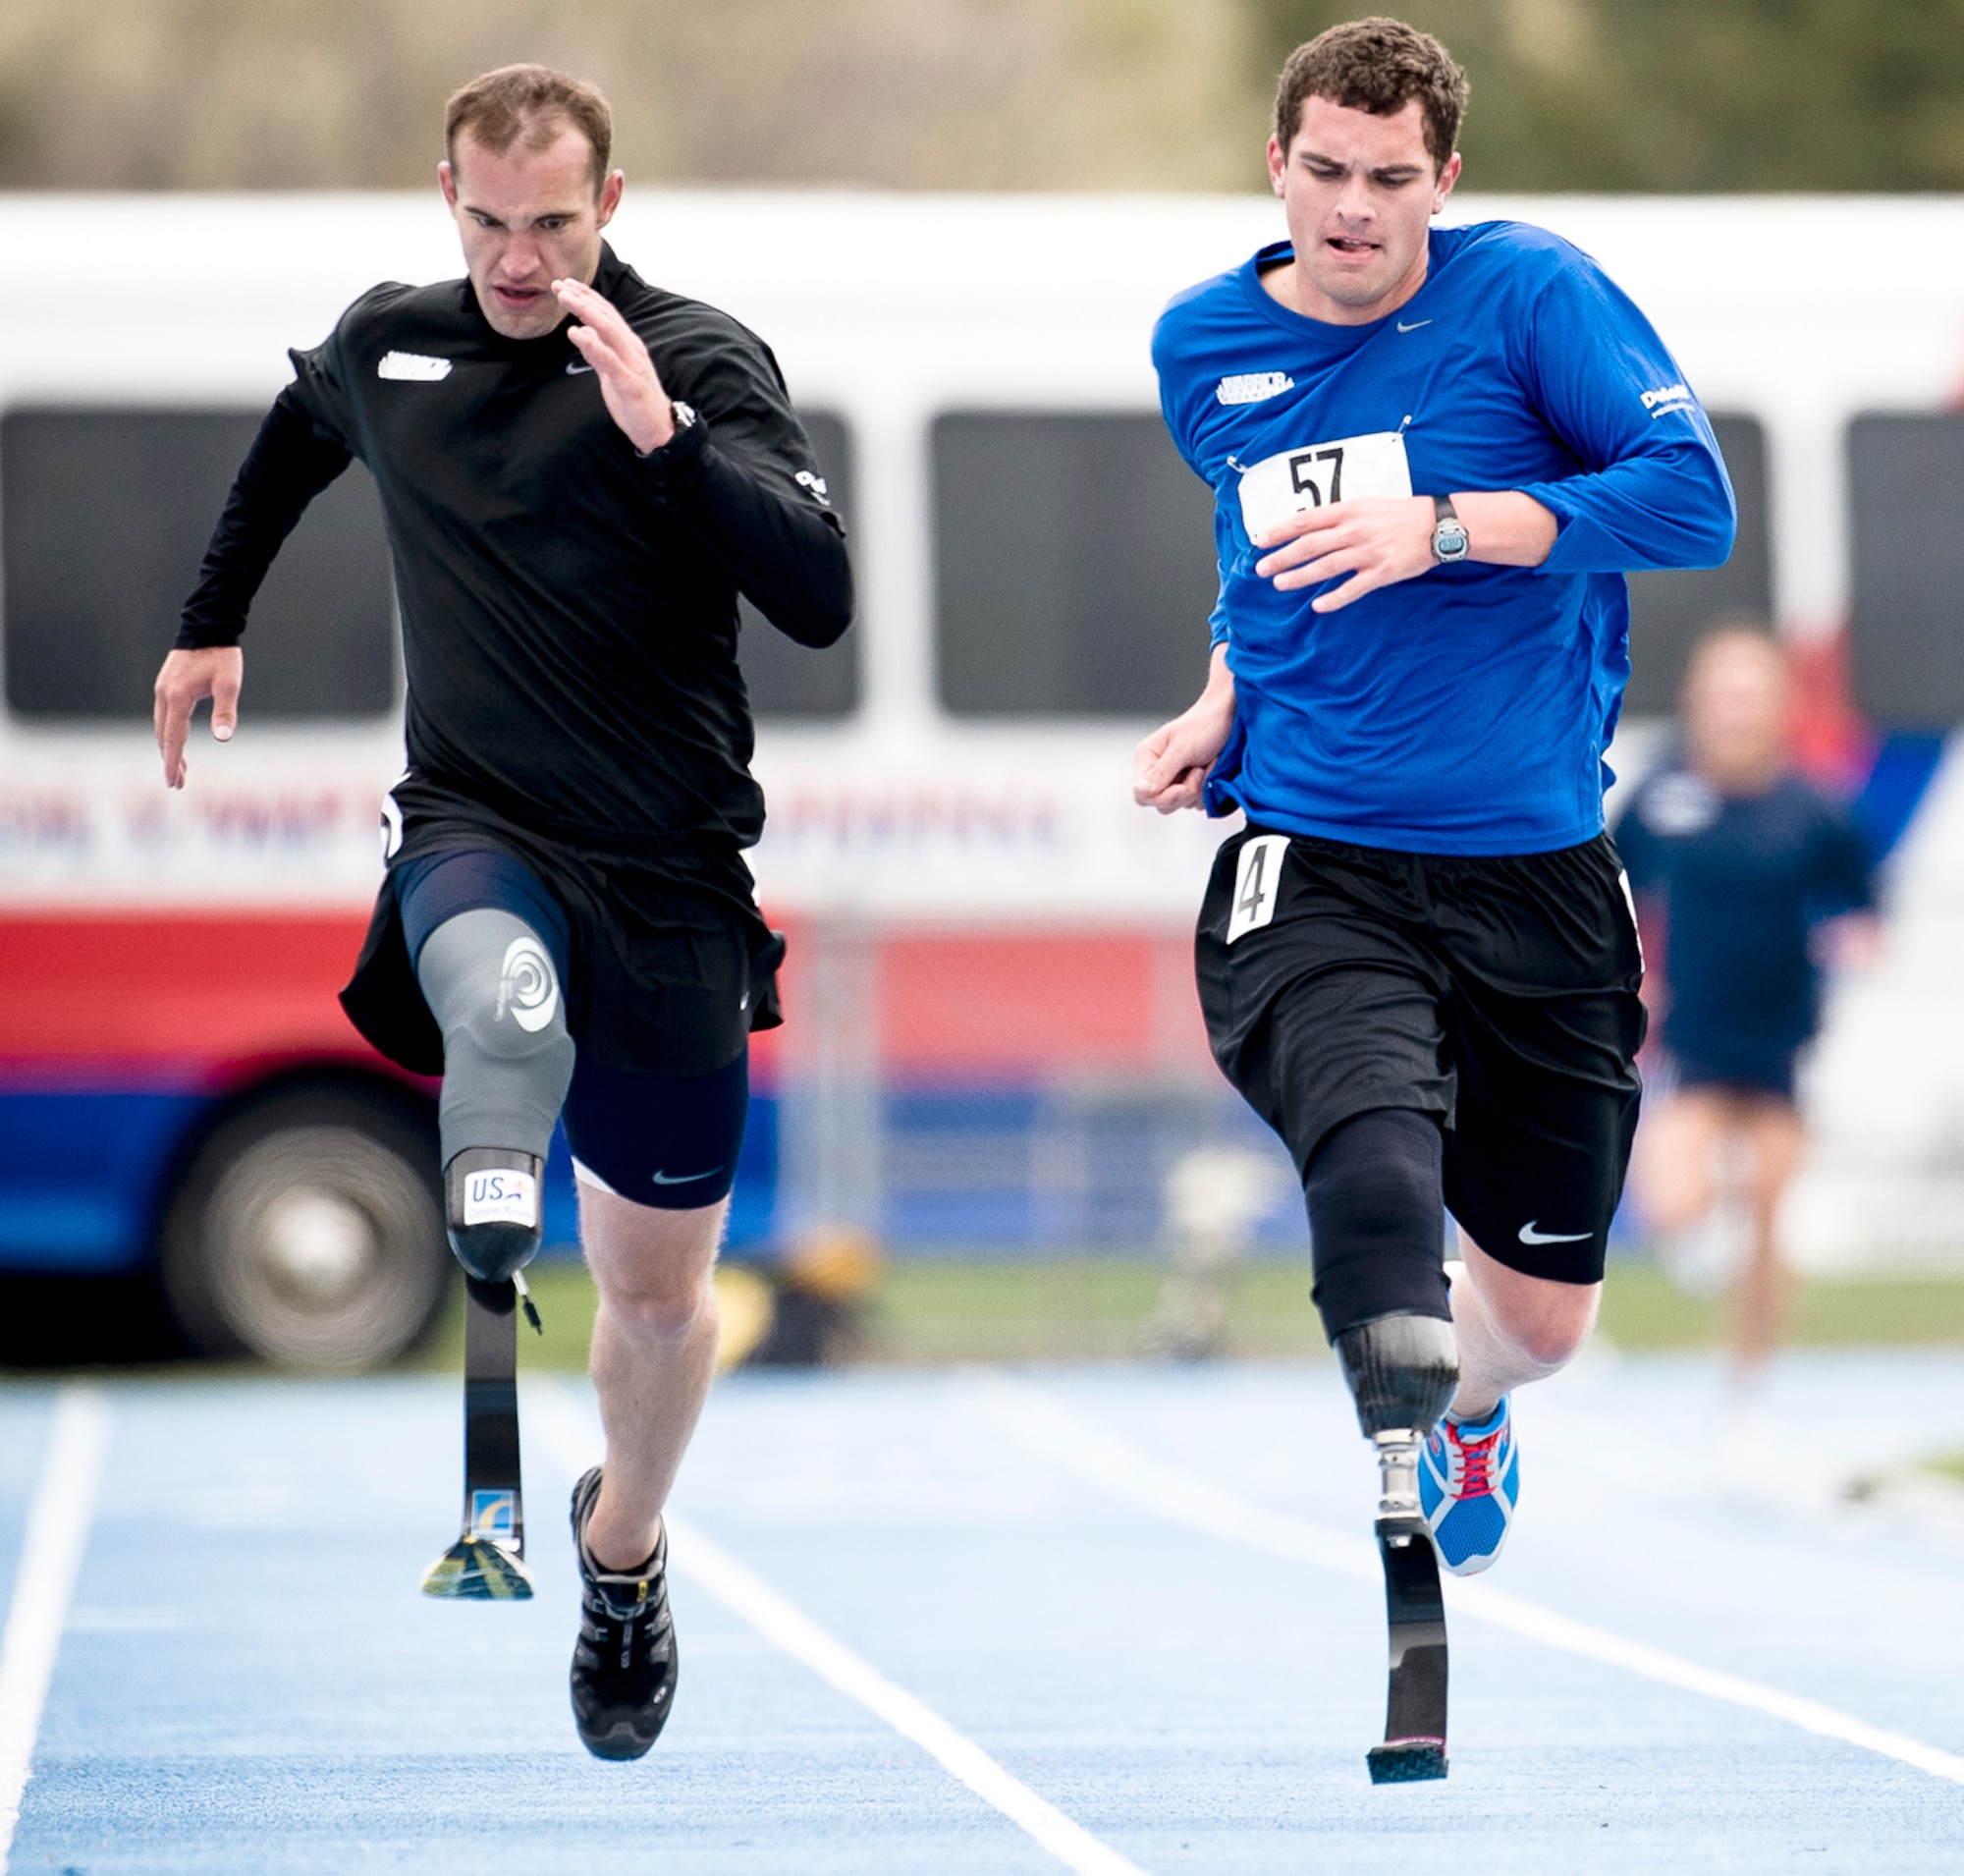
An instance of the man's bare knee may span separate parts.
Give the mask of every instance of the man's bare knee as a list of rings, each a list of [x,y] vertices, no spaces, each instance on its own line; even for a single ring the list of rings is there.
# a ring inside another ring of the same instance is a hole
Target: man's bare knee
[[[1594,1326],[1597,1298],[1596,1289],[1577,1286],[1573,1297],[1536,1299],[1539,1306],[1516,1310],[1512,1317],[1498,1311],[1495,1327],[1524,1360],[1549,1372],[1561,1367],[1579,1352]]]
[[[706,1316],[713,1325],[717,1311],[714,1285],[707,1273],[692,1274],[682,1282],[651,1274],[651,1280],[617,1280],[600,1284],[602,1306],[618,1327],[632,1340],[642,1342],[680,1342],[698,1330]]]

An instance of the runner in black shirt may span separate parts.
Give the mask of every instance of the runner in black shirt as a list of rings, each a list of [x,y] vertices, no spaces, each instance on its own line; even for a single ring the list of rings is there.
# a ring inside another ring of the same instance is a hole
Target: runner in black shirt
[[[759,919],[741,851],[760,836],[763,799],[748,771],[752,726],[736,656],[738,591],[798,642],[829,645],[849,624],[852,586],[843,534],[770,350],[731,317],[644,283],[601,239],[622,195],[606,104],[591,88],[536,66],[479,78],[450,100],[442,187],[462,234],[469,278],[422,288],[384,284],[357,300],[276,401],[234,486],[156,690],[156,725],[168,785],[183,786],[191,710],[208,695],[219,741],[236,726],[246,612],[275,554],[311,497],[358,458],[375,476],[392,543],[408,678],[408,772],[383,806],[389,873],[346,1007],[365,1035],[409,1070],[445,1074],[440,1113],[452,1243],[474,1278],[502,1283],[538,1247],[540,1165],[561,1105],[580,1186],[582,1240],[600,1294],[591,1363],[609,1438],[608,1459],[575,1488],[574,1524],[585,1591],[573,1692],[581,1738],[601,1757],[639,1757],[665,1723],[676,1679],[660,1512],[709,1385],[717,1338],[711,1276],[747,1106],[746,1034],[779,1021],[774,973],[783,947]]]

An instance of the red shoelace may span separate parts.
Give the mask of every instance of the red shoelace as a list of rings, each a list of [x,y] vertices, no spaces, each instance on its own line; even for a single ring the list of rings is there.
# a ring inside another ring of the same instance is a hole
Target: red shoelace
[[[1457,1496],[1464,1498],[1491,1493],[1490,1470],[1502,1429],[1498,1430],[1477,1440],[1463,1441],[1453,1432],[1450,1437],[1460,1452],[1462,1468],[1460,1487]]]

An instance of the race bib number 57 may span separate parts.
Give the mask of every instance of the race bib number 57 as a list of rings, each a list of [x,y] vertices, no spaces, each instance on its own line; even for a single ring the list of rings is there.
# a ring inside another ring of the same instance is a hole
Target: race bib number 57
[[[1252,539],[1298,513],[1360,497],[1410,497],[1413,493],[1403,436],[1398,432],[1380,432],[1313,444],[1272,456],[1245,470],[1238,489],[1244,526]]]

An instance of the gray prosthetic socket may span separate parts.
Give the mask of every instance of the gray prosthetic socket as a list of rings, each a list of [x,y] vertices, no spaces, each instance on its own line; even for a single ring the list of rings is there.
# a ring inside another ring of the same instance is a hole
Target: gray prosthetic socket
[[[415,969],[425,1000],[444,1036],[445,1066],[439,1108],[442,1160],[446,1166],[468,1149],[501,1149],[543,1160],[572,1077],[576,1050],[567,1030],[564,1000],[549,949],[526,922],[503,910],[479,908],[445,920],[424,942]]]
[[[1336,1349],[1343,1376],[1352,1394],[1363,1433],[1370,1438],[1391,1431],[1411,1431],[1421,1440],[1427,1438],[1449,1405],[1458,1382],[1456,1347],[1452,1323],[1430,1316],[1400,1313],[1384,1316],[1351,1328],[1337,1338]]]

